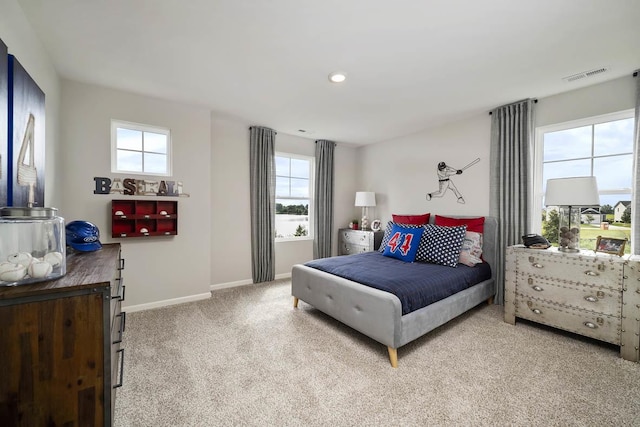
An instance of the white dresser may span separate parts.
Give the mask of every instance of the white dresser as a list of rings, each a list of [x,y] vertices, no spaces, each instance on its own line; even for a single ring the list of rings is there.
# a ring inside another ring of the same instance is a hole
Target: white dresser
[[[622,358],[633,361],[639,361],[640,333],[640,256],[626,256],[622,257],[590,251],[582,251],[578,253],[563,253],[554,248],[543,250],[526,248],[520,244],[507,248],[505,263],[505,322],[515,324],[516,317],[533,321],[611,343],[620,346]]]

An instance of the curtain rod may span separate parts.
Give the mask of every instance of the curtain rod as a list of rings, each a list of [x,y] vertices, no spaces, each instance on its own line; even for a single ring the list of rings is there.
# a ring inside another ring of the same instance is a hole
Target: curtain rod
[[[250,126],[249,128],[250,130],[254,128],[259,129],[263,129],[268,130],[274,132],[274,134],[276,134],[278,133],[274,130],[270,128],[262,126]]]
[[[515,101],[517,102],[512,102],[514,103],[503,105],[505,106],[512,105],[522,102],[520,101]],[[537,99],[533,99],[533,103],[537,103],[538,101]],[[492,111],[491,112],[490,110],[489,115],[492,115]],[[499,106],[498,108],[500,108]]]

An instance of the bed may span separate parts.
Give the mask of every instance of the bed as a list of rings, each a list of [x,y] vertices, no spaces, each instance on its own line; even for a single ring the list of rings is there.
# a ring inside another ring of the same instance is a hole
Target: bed
[[[403,314],[403,310],[407,311],[399,297],[387,291],[379,289],[302,264],[297,264],[292,267],[292,292],[294,309],[298,307],[299,299],[339,321],[362,333],[387,347],[391,365],[396,369],[398,362],[397,349],[431,331],[485,301],[491,304],[495,293],[495,269],[491,268],[489,277],[482,281],[426,306]],[[495,265],[497,242],[497,220],[492,217],[485,217],[483,230],[482,259],[490,266]],[[333,258],[355,257],[358,255],[347,255]],[[433,224],[435,218],[431,217],[429,223]]]

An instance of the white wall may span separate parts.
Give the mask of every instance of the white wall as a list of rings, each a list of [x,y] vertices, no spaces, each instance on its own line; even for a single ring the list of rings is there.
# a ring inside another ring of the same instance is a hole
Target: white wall
[[[211,235],[211,179],[210,112],[206,109],[138,95],[63,79],[61,126],[61,136],[64,160],[60,174],[64,193],[61,211],[67,222],[78,219],[91,221],[99,227],[103,244],[113,241],[120,242],[126,263],[124,275],[127,288],[125,305],[130,306],[183,298],[208,297],[210,283]],[[94,177],[118,177],[145,178],[141,176],[111,174],[110,151],[110,119],[116,119],[171,128],[173,164],[173,180],[184,182],[184,190],[190,197],[170,198],[166,200],[178,200],[178,236],[168,237],[114,239],[110,238],[111,228],[110,204],[112,199],[135,199],[154,200],[149,196],[94,195]]]
[[[251,124],[213,113],[211,121],[211,136],[212,142],[211,157],[212,173],[211,177],[212,199],[212,239],[211,282],[214,287],[223,287],[229,284],[251,282],[251,260],[249,138],[249,128]],[[338,144],[335,151],[335,218],[333,251],[337,254],[337,229],[346,225],[351,215],[355,190],[356,168],[355,170],[355,148]],[[290,275],[292,265],[312,260],[313,255],[313,240],[308,240],[279,242],[275,244],[276,277]],[[315,156],[315,140],[286,134],[278,132],[276,136],[276,151],[309,156]]]
[[[617,79],[540,99],[535,108],[535,122],[538,127],[606,114],[635,108],[635,81],[632,75]]]
[[[46,51],[27,20],[21,8],[15,0],[0,0],[0,37],[7,46],[9,54],[14,55],[45,94],[46,147],[45,184],[45,205],[49,207],[61,207],[62,188],[59,184],[59,176],[57,172],[60,168],[59,141],[60,79]]]
[[[357,153],[359,166],[358,179],[359,189],[376,192],[377,204],[373,217],[383,219],[383,224],[390,220],[392,213],[407,214],[419,214],[429,212],[437,214],[489,215],[490,137],[491,120],[487,110],[485,114],[425,131],[420,133],[360,148]],[[635,80],[630,76],[540,99],[535,107],[535,126],[542,126],[630,109],[635,107]],[[426,194],[438,188],[436,170],[438,161],[443,161],[459,169],[479,156],[480,162],[466,170],[462,175],[453,176],[454,183],[465,198],[466,204],[458,204],[450,191],[443,198],[426,201]]]
[[[420,133],[364,147],[359,149],[360,164],[359,185],[361,189],[376,192],[377,205],[370,217],[381,219],[384,224],[391,219],[391,214],[423,214],[428,212],[443,215],[489,215],[489,180],[490,116],[486,114],[425,131]],[[464,197],[465,203],[461,205],[450,189],[442,198],[426,199],[427,193],[437,191],[439,187],[437,172],[437,164],[442,161],[457,169],[461,168],[479,157],[479,162],[466,170],[460,175],[454,175],[451,179]],[[358,217],[361,211],[356,211]]]

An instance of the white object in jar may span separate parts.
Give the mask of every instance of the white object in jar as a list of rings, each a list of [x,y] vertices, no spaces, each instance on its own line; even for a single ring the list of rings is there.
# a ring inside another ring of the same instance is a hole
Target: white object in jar
[[[14,264],[19,264],[25,267],[26,270],[31,263],[33,258],[31,254],[27,252],[18,252],[20,253],[15,253],[8,256],[7,261]]]
[[[21,280],[25,277],[26,273],[26,269],[23,265],[7,262],[3,262],[5,263],[0,264],[0,280],[3,281],[12,282]]]
[[[115,212],[115,215],[121,216],[124,215],[123,211],[119,210]]]
[[[43,260],[49,263],[54,268],[60,266],[62,262],[63,257],[62,253],[58,252],[50,252],[46,254],[45,255],[43,259]]]
[[[167,211],[163,210],[158,213],[161,215],[167,215]]]
[[[149,232],[147,228],[141,228],[140,231],[142,233],[147,233]]]
[[[28,267],[28,273],[30,277],[35,278],[43,278],[47,276],[51,273],[53,269],[51,264],[45,261],[35,261]]]

